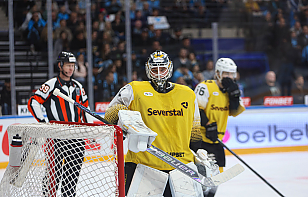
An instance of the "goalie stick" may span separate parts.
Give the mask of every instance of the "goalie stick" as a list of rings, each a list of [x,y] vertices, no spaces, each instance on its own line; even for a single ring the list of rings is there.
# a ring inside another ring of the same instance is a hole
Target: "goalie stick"
[[[244,171],[244,168],[239,164],[235,165],[229,169],[224,172],[212,177],[205,177],[182,162],[175,158],[171,156],[167,153],[156,147],[152,145],[148,147],[146,151],[173,167],[197,182],[206,187],[210,187],[217,186],[231,179],[239,174]],[[109,122],[94,112],[93,112],[79,103],[70,98],[62,93],[56,87],[53,93],[55,96],[59,96],[65,100],[73,104],[77,107],[83,110],[99,120],[106,124],[110,124]]]

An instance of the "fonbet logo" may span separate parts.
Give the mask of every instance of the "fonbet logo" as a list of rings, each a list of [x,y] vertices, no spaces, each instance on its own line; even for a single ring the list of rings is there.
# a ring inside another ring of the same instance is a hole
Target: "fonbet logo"
[[[251,141],[258,143],[267,142],[282,142],[288,140],[298,141],[303,140],[301,139],[305,137],[308,138],[308,124],[305,125],[305,129],[302,130],[297,128],[292,128],[287,130],[284,128],[278,128],[278,126],[274,124],[275,125],[268,125],[266,130],[247,131],[243,130],[240,129],[239,126],[235,126],[236,141],[243,144],[245,143],[249,143]]]

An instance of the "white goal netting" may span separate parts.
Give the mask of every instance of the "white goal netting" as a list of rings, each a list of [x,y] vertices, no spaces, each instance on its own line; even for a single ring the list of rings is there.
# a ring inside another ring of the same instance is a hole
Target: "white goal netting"
[[[19,154],[16,154],[17,146],[10,145],[10,160],[0,184],[0,197],[16,197],[27,196],[31,197],[46,196],[50,197],[63,196],[78,196],[83,197],[96,196],[103,197],[122,196],[124,185],[123,139],[120,128],[116,126],[74,123],[40,123],[12,125],[8,127],[9,142],[12,142],[13,136],[20,135],[22,142],[22,147],[19,147]],[[20,165],[16,165],[16,161],[20,163]]]

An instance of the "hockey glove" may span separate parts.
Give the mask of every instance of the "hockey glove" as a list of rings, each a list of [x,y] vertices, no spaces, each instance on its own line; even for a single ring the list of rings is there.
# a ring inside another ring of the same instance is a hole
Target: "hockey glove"
[[[235,82],[235,81],[230,78],[226,77],[228,78],[223,78],[222,81],[223,88],[228,92],[229,96],[229,97],[234,98],[239,98],[240,96],[240,91],[238,86]]]
[[[217,124],[218,123],[214,122],[210,124],[205,126],[206,130],[206,137],[212,141],[214,142],[216,141],[218,137]]]

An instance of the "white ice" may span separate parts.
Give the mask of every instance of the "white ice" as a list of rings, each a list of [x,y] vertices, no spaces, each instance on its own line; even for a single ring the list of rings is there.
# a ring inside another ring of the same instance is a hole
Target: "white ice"
[[[308,152],[288,152],[286,153],[273,153],[261,154],[243,155],[239,155],[245,162],[264,178],[276,189],[286,197],[308,197]],[[233,179],[219,186],[215,197],[271,197],[280,196],[272,188],[265,183],[256,175],[236,158],[232,155],[227,156],[227,164],[226,169],[238,163],[242,164],[245,168],[245,171]],[[0,169],[0,179],[2,179],[5,169]]]

